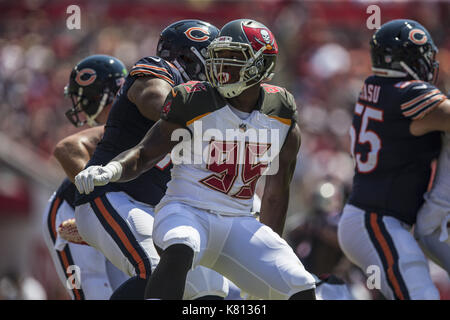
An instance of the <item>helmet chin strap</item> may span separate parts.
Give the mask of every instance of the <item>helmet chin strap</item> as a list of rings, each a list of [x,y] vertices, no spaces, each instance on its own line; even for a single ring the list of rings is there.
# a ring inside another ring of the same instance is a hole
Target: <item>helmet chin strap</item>
[[[399,63],[406,72],[410,75],[416,80],[421,80],[419,76],[405,63],[405,62],[401,61]]]
[[[198,59],[199,59],[203,66],[205,66],[205,61],[201,54],[200,53],[196,48],[192,46],[191,48],[190,46],[190,49]]]
[[[408,73],[395,70],[378,68],[373,68],[372,66],[372,70],[377,76],[386,77],[391,77],[395,78],[406,77]]]
[[[178,59],[175,59],[172,61],[174,65],[175,65],[182,75],[185,81],[189,81],[191,80],[190,77],[189,77],[184,69],[177,60]]]

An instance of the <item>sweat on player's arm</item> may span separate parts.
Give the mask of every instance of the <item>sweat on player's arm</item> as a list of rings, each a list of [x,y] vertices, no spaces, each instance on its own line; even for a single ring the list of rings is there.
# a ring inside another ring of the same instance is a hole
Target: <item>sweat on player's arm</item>
[[[168,82],[160,78],[148,77],[141,77],[143,78],[136,79],[128,91],[127,95],[129,100],[136,105],[142,115],[147,118],[153,121],[159,120],[162,106],[166,98],[167,94],[172,88]]]
[[[162,110],[160,111],[161,119],[155,123],[140,142],[135,146],[121,153],[104,166],[91,166],[81,172],[75,179],[75,183],[80,193],[88,194],[93,191],[95,186],[102,186],[112,182],[126,182],[135,179],[142,173],[150,169],[159,161],[166,156],[179,141],[172,141],[172,132],[177,129],[184,128],[186,112],[186,108],[183,108],[186,93],[185,86],[181,85],[172,89],[166,96],[166,101],[161,102]],[[202,108],[199,107],[194,113],[201,112]],[[182,91],[182,95],[177,93]]]
[[[412,121],[410,126],[410,130],[412,134],[416,136],[420,136],[433,131],[443,131],[450,132],[450,99],[446,99],[427,114],[421,119]]]
[[[173,131],[182,127],[178,124],[163,120],[159,120],[148,132],[139,144],[134,147],[123,152],[113,159],[106,166],[91,166],[79,173],[75,178],[75,183],[80,193],[84,193],[88,194],[93,191],[95,186],[100,186],[108,184],[110,182],[126,182],[134,179],[147,170],[151,169],[155,164],[166,156],[179,141],[171,141],[171,136]]]
[[[148,131],[148,132],[140,143],[134,147],[120,154],[112,160],[120,163],[122,167],[122,172],[120,177],[116,182],[125,182],[135,178],[145,171],[150,169],[158,162],[167,155],[178,142],[179,141],[172,141],[172,131],[183,127],[178,124],[161,119]]]
[[[67,137],[58,142],[54,149],[53,154],[60,164],[68,177],[73,183],[75,177],[85,166],[91,157],[98,143],[103,135],[104,127],[101,126],[90,128]]]
[[[267,176],[265,183],[264,193],[262,201],[260,216],[260,221],[270,227],[282,237],[289,200],[289,191],[291,179],[292,179],[296,164],[297,156],[301,143],[301,135],[299,127],[296,123],[288,135],[278,157],[279,159],[279,168],[276,174]]]

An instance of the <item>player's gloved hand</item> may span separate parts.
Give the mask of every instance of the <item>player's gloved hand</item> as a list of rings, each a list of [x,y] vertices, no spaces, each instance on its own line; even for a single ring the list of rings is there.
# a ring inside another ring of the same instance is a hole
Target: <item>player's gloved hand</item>
[[[122,167],[120,163],[116,161],[112,161],[105,166],[91,166],[80,172],[75,178],[75,185],[80,193],[88,194],[93,191],[95,186],[102,186],[108,184],[109,182],[113,182],[117,181],[120,177],[122,172]]]

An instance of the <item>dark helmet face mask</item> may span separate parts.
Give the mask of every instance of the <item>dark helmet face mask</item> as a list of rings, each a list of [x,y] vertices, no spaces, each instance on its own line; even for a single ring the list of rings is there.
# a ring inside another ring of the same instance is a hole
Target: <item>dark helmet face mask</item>
[[[64,87],[65,96],[70,98],[72,103],[72,108],[69,109],[65,114],[68,120],[76,127],[81,127],[86,124],[91,127],[97,126],[100,124],[95,120],[97,116],[102,112],[105,106],[109,104],[113,100],[114,96],[110,93],[108,89],[97,97],[89,97],[83,96],[83,88],[79,88],[79,92],[77,94],[68,92],[68,86]],[[82,116],[80,119],[80,114]]]
[[[86,119],[80,119],[79,115],[83,113],[83,111],[80,105],[81,101],[80,97],[72,93],[69,93],[68,85],[67,84],[64,88],[64,96],[71,99],[72,106],[70,109],[66,111],[65,115],[70,122],[76,127],[81,127],[86,123]]]
[[[99,125],[96,119],[106,106],[113,102],[114,98],[124,81],[127,72],[123,63],[119,60],[113,57],[104,55],[93,55],[84,59],[77,64],[72,71],[69,82],[64,89],[64,95],[71,99],[72,106],[65,114],[69,121],[76,127],[80,127],[87,123],[91,127]]]

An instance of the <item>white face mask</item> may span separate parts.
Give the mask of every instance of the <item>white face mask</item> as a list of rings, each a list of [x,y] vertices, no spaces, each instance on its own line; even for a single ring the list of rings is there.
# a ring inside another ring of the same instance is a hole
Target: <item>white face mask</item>
[[[263,80],[272,76],[270,72],[274,66],[273,64],[267,68],[265,74],[260,73],[256,64],[262,62],[261,58],[263,51],[267,48],[263,47],[255,53],[253,52],[253,48],[248,44],[236,42],[226,42],[214,41],[208,48],[210,58],[206,60],[207,76],[209,82],[215,87],[216,87],[220,94],[226,98],[232,98],[240,95],[243,91],[252,86],[259,83]],[[232,83],[227,83],[229,79],[224,76],[223,67],[225,66],[241,68],[239,74],[239,80]],[[243,54],[244,60],[225,58],[220,58],[217,53],[223,50],[238,51]]]

